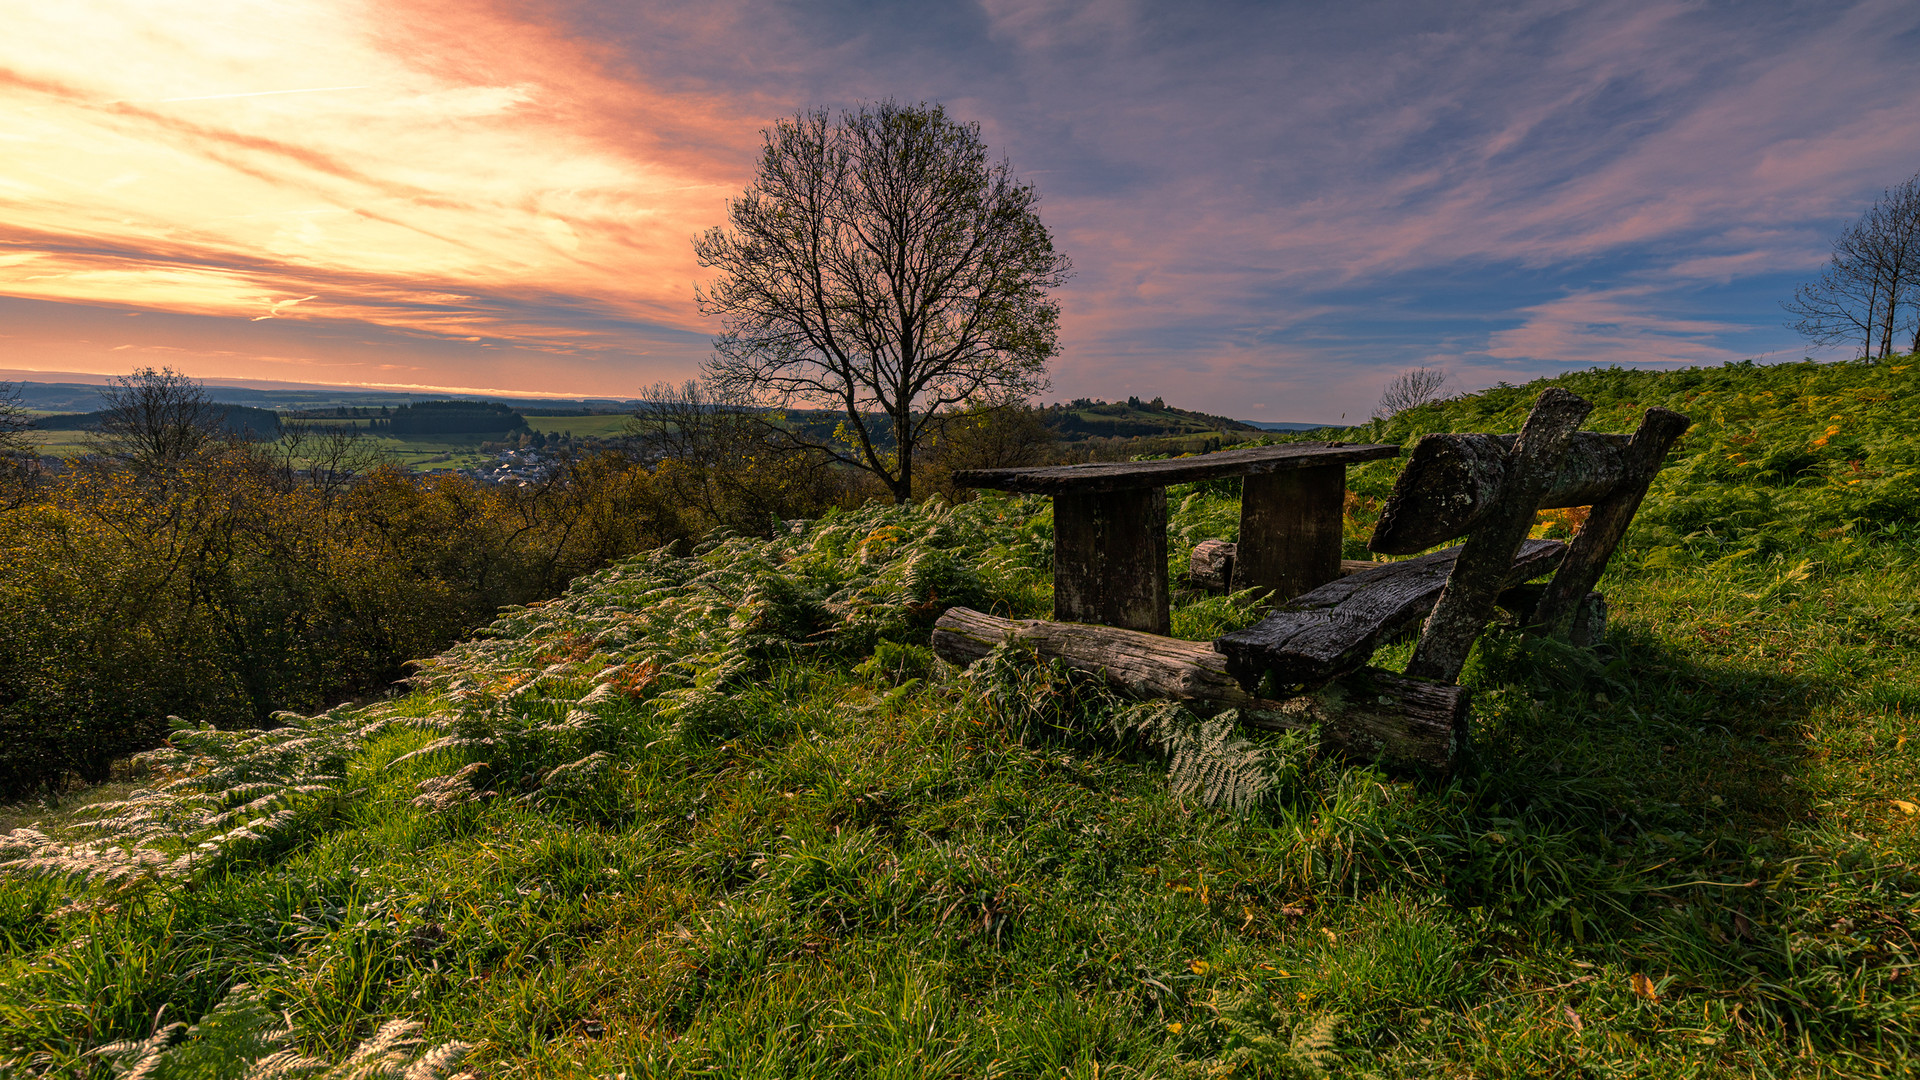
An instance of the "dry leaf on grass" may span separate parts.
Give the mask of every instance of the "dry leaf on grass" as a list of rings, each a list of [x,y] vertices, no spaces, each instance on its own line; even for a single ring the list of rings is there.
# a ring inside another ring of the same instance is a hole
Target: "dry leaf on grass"
[[[1632,990],[1638,996],[1650,1002],[1655,1002],[1659,1001],[1659,995],[1653,981],[1644,974],[1636,972],[1632,974],[1631,979]]]

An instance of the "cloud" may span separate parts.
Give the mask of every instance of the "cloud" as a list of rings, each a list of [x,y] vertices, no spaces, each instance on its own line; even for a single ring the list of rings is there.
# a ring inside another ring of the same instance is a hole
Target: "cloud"
[[[1890,0],[1807,7],[1764,2],[1732,8],[1669,0],[1599,3],[1276,5],[1221,0],[1169,7],[1128,0],[984,0],[976,5],[773,4],[752,0],[607,5],[589,0],[222,0],[156,0],[136,7],[77,0],[21,9],[0,46],[0,107],[7,109],[0,294],[57,304],[132,306],[341,344],[352,325],[393,350],[459,347],[438,363],[482,364],[481,347],[579,364],[568,371],[624,387],[639,353],[665,378],[688,374],[710,329],[694,312],[691,236],[717,223],[754,168],[762,126],[801,107],[883,98],[942,100],[1040,188],[1042,214],[1079,273],[1062,292],[1065,352],[1054,374],[1061,395],[1118,396],[1129,385],[1225,413],[1257,393],[1275,420],[1369,409],[1384,374],[1429,361],[1509,379],[1577,363],[1713,363],[1796,346],[1763,292],[1822,262],[1833,227],[1920,165],[1920,82],[1911,78],[1920,9]]]
[[[1716,344],[1717,336],[1745,329],[1739,324],[1648,311],[1649,304],[1658,303],[1656,289],[1644,287],[1575,294],[1520,310],[1521,325],[1491,333],[1485,355],[1499,360],[1546,360],[1574,366],[1621,364],[1671,364],[1714,365],[1743,359],[1744,355]]]
[[[619,117],[661,109],[645,87],[607,78],[574,45],[472,9],[385,7],[305,0],[289,3],[53,5],[22,12],[0,53],[0,99],[25,120],[12,134],[8,178],[34,195],[10,213],[0,240],[17,260],[0,277],[9,295],[257,317],[358,319],[432,333],[473,332],[540,342],[591,338],[594,318],[616,317],[693,328],[691,235],[713,219],[742,162],[715,162],[679,147],[654,156],[658,133],[615,139],[606,128]],[[558,303],[595,316],[547,325],[517,324],[502,308],[547,306]]]

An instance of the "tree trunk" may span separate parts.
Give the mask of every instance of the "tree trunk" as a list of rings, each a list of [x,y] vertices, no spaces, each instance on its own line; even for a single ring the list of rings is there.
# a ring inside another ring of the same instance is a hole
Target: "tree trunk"
[[[1896,264],[1890,271],[1891,283],[1888,293],[1887,306],[1883,320],[1882,341],[1880,358],[1884,360],[1890,358],[1895,323],[1901,295],[1900,283],[1903,275],[1900,267]]]
[[[962,607],[950,608],[936,624],[931,644],[939,657],[962,666],[978,661],[1006,640],[1031,648],[1043,660],[1061,659],[1074,669],[1100,677],[1134,697],[1179,700],[1203,716],[1234,707],[1249,726],[1271,729],[1301,729],[1319,724],[1323,748],[1350,758],[1450,771],[1464,737],[1469,698],[1466,688],[1416,679],[1373,668],[1347,673],[1312,693],[1285,700],[1264,699],[1249,693],[1225,671],[1225,659],[1208,645],[1110,627],[1000,618]]]
[[[894,438],[899,471],[898,483],[892,486],[896,505],[903,505],[912,501],[912,486],[913,440],[910,429],[910,415],[893,417]]]

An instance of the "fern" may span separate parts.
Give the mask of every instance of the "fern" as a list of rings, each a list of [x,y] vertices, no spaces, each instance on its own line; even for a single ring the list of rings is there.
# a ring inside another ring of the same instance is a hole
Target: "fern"
[[[1110,728],[1120,740],[1139,740],[1167,760],[1170,789],[1177,794],[1194,797],[1207,804],[1244,812],[1261,802],[1276,785],[1266,751],[1238,734],[1238,710],[1227,710],[1204,720],[1174,701],[1134,703],[1111,714]]]
[[[1227,1051],[1221,1062],[1221,1072],[1267,1073],[1291,1078],[1325,1078],[1341,1061],[1337,1048],[1337,1034],[1345,1018],[1340,1013],[1325,1013],[1308,1019],[1289,1016],[1266,991],[1257,988],[1246,992],[1223,994],[1215,1008],[1227,1035]]]
[[[864,657],[882,643],[924,640],[925,626],[947,603],[1017,595],[1032,601],[1047,576],[1044,499],[987,499],[958,509],[938,504],[864,507],[767,540],[715,534],[692,559],[654,552],[580,579],[559,599],[509,610],[472,639],[418,665],[412,684],[444,703],[429,716],[399,716],[391,706],[338,709],[309,718],[283,712],[271,731],[226,731],[178,726],[165,746],[140,757],[159,782],[122,801],[91,808],[92,817],[58,839],[25,829],[0,838],[0,872],[59,879],[80,887],[128,888],[186,879],[325,824],[347,796],[348,769],[374,739],[394,728],[422,729],[434,737],[387,767],[428,764],[435,773],[419,783],[414,806],[440,811],[499,795],[530,802],[551,795],[581,798],[607,773],[611,754],[637,721],[652,721],[684,736],[704,737],[738,721],[733,692],[778,657],[809,654]]]
[[[1137,702],[1122,697],[1103,682],[1074,672],[1059,660],[1043,664],[1031,650],[1007,643],[971,667],[967,673],[993,715],[1024,738],[1031,735],[1069,739],[1094,736],[1124,747],[1140,746],[1167,760],[1170,789],[1208,804],[1245,812],[1267,798],[1277,787],[1275,764],[1267,750],[1238,734],[1238,711],[1228,710],[1203,720],[1179,703],[1168,701]]]

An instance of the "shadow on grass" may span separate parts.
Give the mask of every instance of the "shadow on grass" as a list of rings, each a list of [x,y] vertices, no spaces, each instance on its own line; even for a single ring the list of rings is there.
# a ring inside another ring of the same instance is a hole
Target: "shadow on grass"
[[[1917,998],[1905,971],[1916,960],[1911,903],[1919,884],[1909,863],[1836,821],[1823,809],[1821,764],[1809,748],[1833,729],[1849,726],[1834,707],[1861,688],[1843,672],[1800,671],[1766,657],[1721,660],[1691,654],[1646,628],[1621,628],[1597,656],[1501,630],[1490,635],[1466,681],[1475,687],[1473,751],[1452,791],[1471,800],[1475,824],[1509,848],[1533,838],[1537,872],[1461,873],[1475,887],[1454,892],[1456,900],[1503,912],[1535,951],[1567,949],[1647,973],[1647,999],[1685,997],[1757,1034],[1793,1034],[1811,1046],[1903,1056]],[[1535,885],[1537,879],[1562,881],[1561,897]]]

